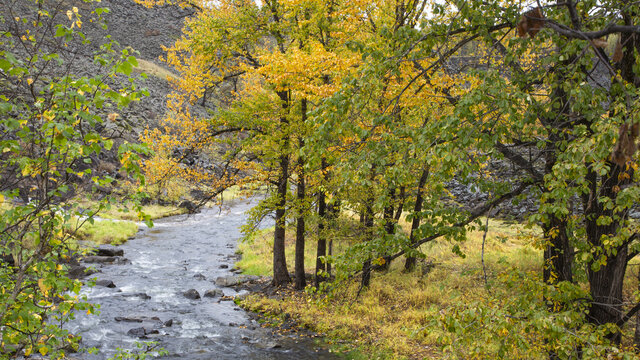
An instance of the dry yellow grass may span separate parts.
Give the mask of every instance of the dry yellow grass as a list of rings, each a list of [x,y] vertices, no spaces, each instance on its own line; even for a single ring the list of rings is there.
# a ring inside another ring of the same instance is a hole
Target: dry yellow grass
[[[254,295],[244,300],[244,307],[277,317],[286,313],[303,326],[326,335],[330,341],[339,342],[347,339],[348,345],[342,345],[336,350],[349,352],[349,358],[412,359],[429,359],[442,357],[439,347],[439,337],[445,333],[437,325],[442,310],[455,303],[468,302],[481,299],[487,296],[481,263],[482,231],[472,231],[460,246],[466,257],[462,258],[451,252],[452,243],[442,240],[423,245],[422,250],[427,256],[414,273],[404,273],[403,268],[404,258],[397,259],[388,271],[374,273],[370,287],[357,296],[359,287],[357,279],[340,287],[333,296],[287,291],[284,297],[271,299],[260,295]],[[523,270],[541,270],[542,253],[532,245],[538,230],[530,230],[519,224],[512,224],[497,220],[490,220],[485,246],[485,263],[490,285],[499,272],[516,265]],[[255,238],[253,244],[241,246],[243,258],[239,266],[252,272],[268,275],[271,268],[270,258],[271,233],[265,232]],[[309,239],[307,247],[307,268],[311,267],[315,248],[315,239]],[[293,261],[293,237],[287,239],[287,250],[288,260]]]
[[[180,78],[178,76],[168,69],[160,66],[152,62],[143,59],[137,58],[138,64],[135,70],[139,72],[143,72],[147,74],[164,80],[168,80],[171,78]]]

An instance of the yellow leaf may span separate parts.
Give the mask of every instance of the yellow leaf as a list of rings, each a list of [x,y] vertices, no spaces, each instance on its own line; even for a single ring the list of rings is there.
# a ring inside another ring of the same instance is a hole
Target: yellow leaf
[[[45,284],[45,280],[41,278],[41,279],[38,280],[38,285],[40,289],[45,296],[48,296],[48,290],[51,288]]]
[[[40,346],[39,351],[43,356],[47,354],[48,352],[48,348],[46,347],[41,347]]]

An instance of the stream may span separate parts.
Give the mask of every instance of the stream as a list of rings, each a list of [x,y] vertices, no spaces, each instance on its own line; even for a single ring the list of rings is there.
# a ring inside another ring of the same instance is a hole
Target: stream
[[[76,319],[67,326],[70,331],[83,336],[82,347],[97,347],[98,354],[77,353],[73,357],[85,359],[106,359],[116,354],[116,348],[133,349],[136,342],[155,341],[170,354],[162,359],[339,359],[335,355],[319,347],[312,339],[294,334],[281,336],[261,326],[251,316],[225,297],[239,295],[232,288],[216,286],[216,278],[235,275],[230,271],[234,266],[236,243],[241,236],[239,228],[245,221],[245,212],[253,206],[250,202],[244,201],[222,210],[218,208],[205,209],[199,214],[175,216],[154,221],[154,228],[143,227],[136,237],[118,248],[124,250],[125,261],[117,261],[112,264],[90,264],[99,272],[88,277],[112,281],[116,287],[111,288],[103,286],[84,287],[82,291],[91,303],[100,304],[99,315],[78,314]],[[208,290],[221,290],[225,296],[192,300],[183,295],[188,289],[196,289],[201,296]]]

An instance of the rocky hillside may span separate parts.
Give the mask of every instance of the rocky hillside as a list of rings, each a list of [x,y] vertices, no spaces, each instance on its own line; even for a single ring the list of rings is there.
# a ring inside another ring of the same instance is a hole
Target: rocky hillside
[[[112,150],[93,154],[80,164],[70,165],[79,171],[91,166],[95,174],[118,177],[119,162],[116,153],[117,145],[126,140],[134,143],[143,129],[156,126],[166,111],[166,98],[171,89],[167,76],[176,76],[160,59],[164,52],[163,47],[169,47],[180,37],[184,19],[193,14],[191,10],[173,6],[167,6],[149,9],[137,4],[132,0],[103,0],[99,2],[85,2],[81,0],[5,0],[0,2],[0,52],[6,51],[14,60],[31,68],[31,78],[24,81],[15,73],[0,72],[0,95],[12,100],[19,99],[25,103],[32,103],[37,94],[47,94],[51,80],[72,74],[74,78],[84,76],[107,75],[108,68],[96,62],[95,54],[101,52],[99,48],[110,40],[117,42],[113,47],[116,51],[136,55],[139,65],[134,74],[146,73],[148,77],[137,76],[136,87],[148,89],[149,95],[126,109],[106,108],[94,109],[105,119],[118,113],[113,119],[93,128],[104,136],[114,139],[115,145]],[[21,197],[26,201],[33,186],[26,184],[20,185],[15,176],[15,168],[2,169],[0,177],[7,188],[19,188]],[[58,34],[58,24],[70,26],[74,11],[82,22],[81,30],[88,42],[76,37],[65,38]],[[116,89],[128,87],[129,81],[126,77],[104,76],[103,80]],[[110,9],[102,16],[107,28],[102,22],[93,21],[96,16],[92,14],[97,7]],[[16,134],[0,130],[0,138],[16,140]],[[43,54],[55,53],[60,61],[55,62],[43,59]],[[31,43],[28,38],[39,39]],[[50,16],[40,16],[41,12]]]
[[[194,11],[174,6],[164,6],[150,9],[136,3],[132,0],[104,0],[95,5],[108,8],[110,12],[104,16],[108,27],[106,31],[96,26],[87,29],[88,36],[93,39],[96,44],[107,34],[114,40],[119,43],[121,48],[131,48],[138,52],[137,56],[139,63],[138,72],[144,72],[148,75],[148,79],[139,79],[140,84],[148,89],[150,94],[139,103],[132,106],[127,112],[127,117],[133,127],[134,133],[148,125],[153,127],[163,115],[166,109],[166,96],[171,90],[167,77],[174,74],[160,59],[164,54],[163,47],[169,47],[180,37],[184,19],[191,15]],[[73,0],[82,5],[82,1]]]

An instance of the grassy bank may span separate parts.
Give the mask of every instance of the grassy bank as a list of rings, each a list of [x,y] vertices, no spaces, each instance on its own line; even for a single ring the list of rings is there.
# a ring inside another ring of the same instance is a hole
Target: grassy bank
[[[100,221],[94,221],[94,223],[85,222],[77,231],[76,235],[80,240],[84,240],[96,245],[106,244],[119,245],[124,243],[138,232],[138,224],[130,221],[119,221],[104,220]]]
[[[83,240],[95,245],[107,244],[116,245],[123,244],[137,233],[139,228],[138,223],[142,220],[136,211],[131,210],[124,206],[116,205],[111,205],[107,210],[106,208],[94,215],[97,219],[92,223],[84,221],[78,229],[75,237],[79,240]],[[152,204],[143,206],[141,211],[153,220],[161,218],[185,213],[186,209],[180,208],[173,206],[164,206]],[[85,201],[78,204],[79,208],[97,208],[97,203],[90,201]]]
[[[123,205],[112,204],[109,208],[103,209],[93,216],[104,219],[115,220],[133,221],[136,222],[144,220],[139,216],[138,212]],[[187,209],[174,206],[166,206],[154,204],[150,204],[142,206],[141,210],[144,214],[149,216],[151,220],[159,219],[165,217],[183,214],[187,212]],[[78,203],[78,208],[91,209],[95,209],[99,205],[94,201],[83,201]]]
[[[328,337],[330,343],[334,343],[337,351],[348,353],[347,358],[386,359],[406,359],[441,358],[440,345],[445,334],[438,322],[443,310],[453,305],[481,301],[487,297],[481,255],[483,232],[476,231],[469,233],[467,241],[460,246],[466,257],[462,258],[451,252],[451,244],[445,241],[435,242],[422,246],[427,258],[419,263],[417,270],[409,274],[403,271],[404,258],[394,261],[388,271],[374,273],[370,287],[357,295],[359,287],[358,278],[342,285],[330,296],[285,290],[277,297],[269,297],[259,294],[248,297],[242,304],[249,309],[267,314],[272,319],[284,319],[286,314],[297,321],[299,325],[316,331]],[[500,272],[514,266],[524,271],[541,272],[541,253],[531,245],[536,232],[521,225],[491,219],[486,237],[484,260],[490,286],[501,286],[492,282]],[[239,246],[243,258],[237,265],[248,273],[269,275],[271,271],[272,230],[266,230],[253,237],[251,242],[243,243]],[[315,262],[315,239],[311,237],[307,240],[306,253],[307,273],[313,273]],[[289,271],[293,270],[294,237],[291,230],[287,236],[287,256]],[[339,250],[341,241],[335,240]],[[507,291],[495,288],[491,291]]]

